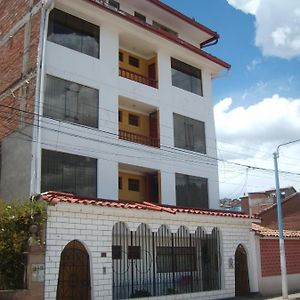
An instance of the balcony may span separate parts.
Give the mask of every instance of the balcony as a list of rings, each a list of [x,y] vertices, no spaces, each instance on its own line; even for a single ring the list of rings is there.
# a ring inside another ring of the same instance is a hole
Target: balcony
[[[159,174],[157,170],[150,169],[137,166],[130,165],[124,164],[119,164],[119,200],[139,202],[148,201],[146,202],[158,203],[160,202],[159,183]]]
[[[136,73],[129,70],[123,69],[124,68],[119,68],[119,76],[126,78],[130,80],[134,81],[147,85],[151,87],[158,88],[158,81]]]
[[[144,145],[158,148],[160,147],[159,130],[159,114],[156,108],[152,106],[133,100],[123,97],[119,97],[119,139],[128,141]]]
[[[142,135],[122,130],[119,130],[119,138],[125,140],[153,147],[160,147],[160,140],[157,138]]]
[[[122,47],[119,50],[119,76],[154,88],[158,88],[157,71],[157,60],[156,55],[153,51],[149,51],[148,49],[144,49],[140,42],[134,40],[132,36],[126,35],[120,37],[120,43]],[[132,49],[132,52],[128,50],[128,49]]]

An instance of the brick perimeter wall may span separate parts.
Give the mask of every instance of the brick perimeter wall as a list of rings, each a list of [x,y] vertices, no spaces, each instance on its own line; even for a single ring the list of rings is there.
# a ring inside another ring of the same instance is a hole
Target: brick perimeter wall
[[[213,217],[205,217],[193,215],[178,214],[174,215],[147,211],[111,208],[104,208],[84,205],[70,204],[59,204],[53,207],[48,207],[46,260],[45,285],[45,300],[52,300],[56,299],[56,291],[58,278],[61,253],[66,245],[73,240],[78,240],[84,244],[90,256],[91,266],[92,289],[93,299],[102,300],[107,300],[112,299],[112,262],[111,258],[112,228],[115,223],[121,221],[126,223],[130,230],[135,230],[141,223],[145,223],[150,227],[152,231],[157,231],[162,224],[168,225],[172,232],[176,232],[180,225],[184,225],[193,233],[198,226],[202,226],[208,233],[215,227],[219,228],[221,237],[222,275],[223,286],[221,290],[205,292],[158,297],[152,297],[153,300],[196,299],[201,299],[205,300],[231,298],[235,296],[235,279],[234,268],[229,268],[227,263],[229,258],[233,258],[237,247],[240,243],[244,245],[246,249],[250,249],[250,222],[236,219]],[[107,252],[107,257],[101,258],[101,252]],[[250,267],[252,257],[248,256]],[[103,274],[104,266],[107,272]]]
[[[281,274],[280,266],[279,243],[278,239],[261,239],[260,242],[261,261],[262,277],[272,276],[276,276]],[[286,254],[287,274],[295,274],[300,273],[300,240],[285,240],[285,250]]]

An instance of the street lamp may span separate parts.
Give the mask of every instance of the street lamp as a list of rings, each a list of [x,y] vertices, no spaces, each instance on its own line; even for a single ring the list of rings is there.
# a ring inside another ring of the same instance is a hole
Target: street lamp
[[[281,200],[281,196],[279,178],[278,167],[279,149],[280,147],[291,144],[296,142],[300,142],[300,138],[289,142],[278,145],[276,152],[273,153],[275,172],[276,193],[277,205],[278,229],[279,227],[279,239],[280,261],[281,268],[282,290],[282,296],[284,300],[289,298],[288,297],[288,290],[287,279],[286,264],[285,249],[284,245],[283,224],[282,215]]]

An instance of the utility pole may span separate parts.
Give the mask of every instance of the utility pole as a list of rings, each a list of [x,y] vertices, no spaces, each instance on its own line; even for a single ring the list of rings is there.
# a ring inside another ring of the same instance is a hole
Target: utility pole
[[[282,294],[283,300],[289,299],[288,298],[288,286],[287,281],[286,260],[284,243],[283,224],[282,212],[281,203],[281,196],[279,179],[278,164],[279,152],[279,148],[285,145],[291,144],[296,142],[300,142],[300,138],[283,144],[278,145],[276,152],[273,153],[274,162],[275,178],[276,188],[277,210],[278,223],[279,235],[279,239],[280,261],[281,270],[282,288]]]

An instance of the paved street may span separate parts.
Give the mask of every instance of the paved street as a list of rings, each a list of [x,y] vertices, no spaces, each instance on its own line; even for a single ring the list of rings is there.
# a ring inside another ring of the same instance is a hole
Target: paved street
[[[269,297],[253,296],[247,296],[243,297],[237,297],[232,299],[243,300],[281,300],[282,298],[282,296],[273,297]],[[300,300],[300,293],[289,294],[289,299]]]

